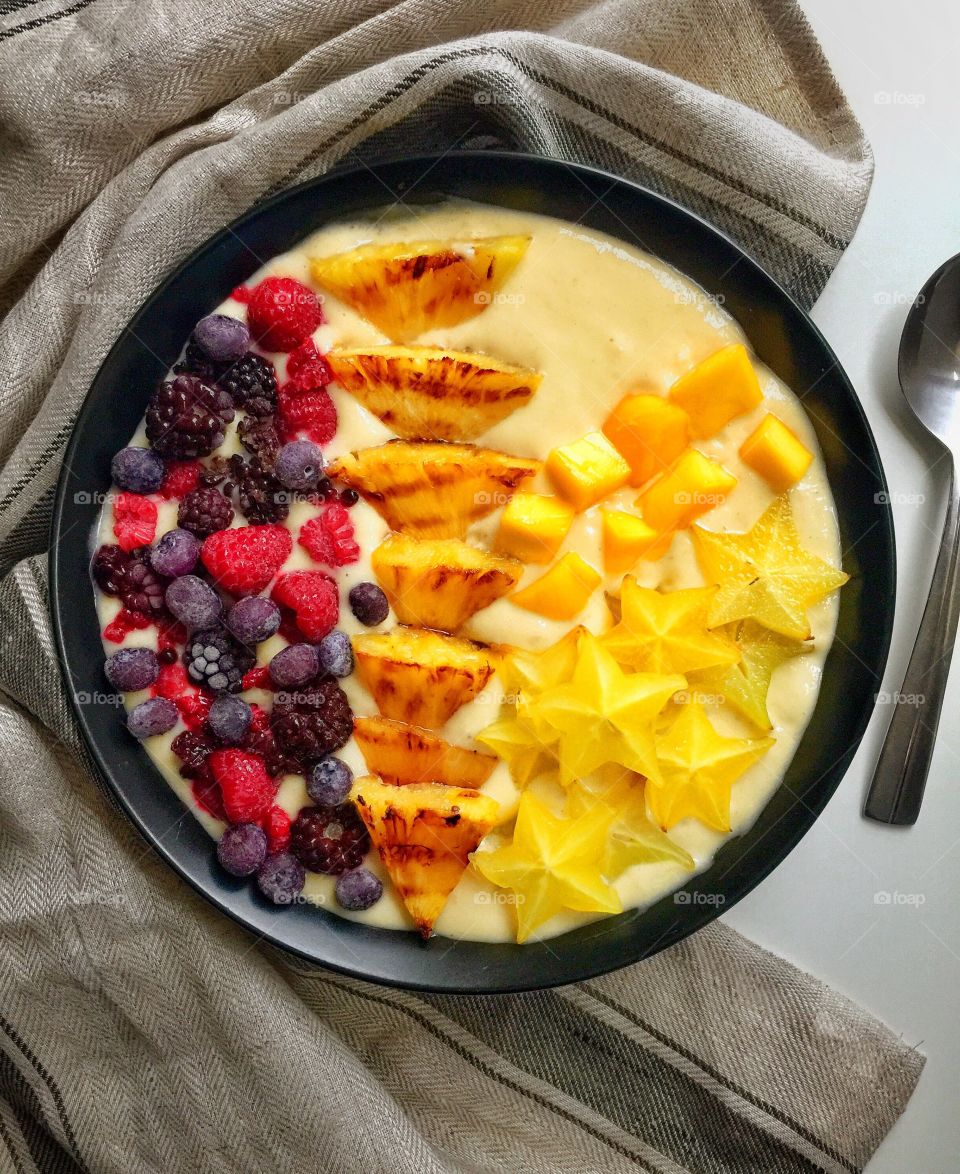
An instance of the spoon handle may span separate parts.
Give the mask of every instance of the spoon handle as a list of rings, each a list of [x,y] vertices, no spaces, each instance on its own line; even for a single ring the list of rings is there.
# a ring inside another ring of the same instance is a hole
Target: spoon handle
[[[893,700],[893,714],[864,806],[864,816],[887,824],[912,825],[917,821],[934,746],[960,614],[960,585],[957,578],[960,561],[960,496],[954,464],[951,458],[949,498],[941,544],[926,605],[900,693]]]

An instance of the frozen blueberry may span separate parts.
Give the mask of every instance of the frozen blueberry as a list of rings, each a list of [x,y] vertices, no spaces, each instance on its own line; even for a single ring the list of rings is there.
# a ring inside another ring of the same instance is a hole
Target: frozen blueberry
[[[342,678],[350,675],[353,670],[354,664],[351,643],[349,637],[342,631],[333,631],[323,638],[318,647],[320,666],[322,670],[337,678]]]
[[[249,876],[259,869],[267,858],[268,842],[266,833],[256,824],[246,823],[231,826],[226,829],[217,844],[217,858],[222,867],[230,874],[237,877]]]
[[[307,775],[306,788],[309,796],[317,805],[334,807],[339,805],[345,801],[352,785],[353,773],[348,765],[340,759],[333,756],[328,756],[321,759],[314,764]]]
[[[281,621],[281,614],[278,606],[269,600],[258,596],[251,596],[239,600],[229,611],[226,622],[228,628],[240,642],[248,645],[257,644],[270,638],[279,628]]]
[[[275,476],[287,489],[303,491],[315,489],[323,473],[324,461],[321,451],[317,445],[307,440],[295,440],[284,445],[276,459],[274,470]]]
[[[316,676],[319,670],[319,659],[316,647],[306,643],[288,645],[275,655],[269,663],[269,672],[274,683],[281,688],[292,688],[303,685]]]
[[[258,870],[256,876],[257,884],[264,896],[277,905],[286,905],[294,902],[302,890],[305,882],[305,872],[303,866],[291,852],[279,852],[267,857]]]
[[[157,573],[172,578],[189,575],[195,568],[201,545],[200,540],[190,531],[180,528],[175,528],[162,535],[150,552],[150,564]]]
[[[168,585],[165,595],[166,605],[175,618],[192,630],[212,627],[217,624],[221,614],[222,606],[220,598],[210,585],[194,575],[185,575],[174,580]]]
[[[219,314],[211,314],[200,320],[193,331],[193,339],[208,357],[218,362],[230,362],[241,358],[246,352],[250,343],[250,331],[244,322],[230,316]]]
[[[175,726],[179,717],[179,712],[174,702],[162,697],[154,697],[135,707],[129,714],[127,720],[127,728],[132,735],[139,740],[165,733]]]
[[[351,588],[348,597],[349,604],[354,615],[359,622],[367,626],[375,626],[383,622],[389,614],[389,604],[386,596],[382,589],[372,582],[362,582]]]
[[[335,895],[338,902],[344,909],[352,911],[362,911],[368,909],[379,900],[383,892],[382,882],[370,871],[362,867],[342,873],[337,879],[335,886]]]
[[[146,494],[154,492],[160,488],[165,475],[165,469],[162,459],[153,449],[136,447],[127,447],[116,453],[111,461],[111,472],[114,483],[121,489],[137,493]]]
[[[238,744],[248,732],[252,719],[252,710],[249,704],[239,697],[229,694],[221,694],[212,703],[207,719],[207,724],[211,732],[221,741],[228,744]]]
[[[146,688],[155,681],[159,672],[159,665],[156,653],[150,648],[129,648],[118,651],[105,662],[104,668],[107,678],[114,687],[124,692],[131,692]]]

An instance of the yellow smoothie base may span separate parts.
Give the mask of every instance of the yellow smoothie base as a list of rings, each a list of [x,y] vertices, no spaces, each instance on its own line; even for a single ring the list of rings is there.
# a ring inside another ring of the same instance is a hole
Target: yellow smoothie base
[[[522,233],[532,237],[527,255],[484,312],[467,322],[418,336],[417,344],[481,352],[543,373],[542,384],[530,403],[475,440],[478,444],[526,457],[545,458],[551,449],[599,429],[612,408],[630,390],[664,394],[680,374],[724,345],[745,340],[735,321],[680,273],[620,241],[549,218],[452,201],[412,216],[407,212],[328,226],[250,277],[249,286],[271,273],[288,275],[310,284],[308,257],[339,253],[369,242],[444,240]],[[807,550],[839,567],[841,559],[834,505],[814,432],[796,396],[767,369],[756,363],[765,402],[695,447],[733,471],[739,482],[726,500],[700,520],[709,530],[749,530],[775,495],[739,457],[738,448],[770,409],[781,418],[816,456],[790,497],[800,541]],[[838,603],[835,595],[809,610],[814,648],[775,670],[767,701],[776,743],[733,787],[730,836],[747,830],[779,784],[814,709],[824,660],[833,639]],[[550,645],[578,622],[599,635],[613,625],[604,594],[618,591],[622,575],[609,575],[574,621],[550,621],[502,599],[477,614],[459,633],[475,639],[536,649]],[[454,939],[513,942],[516,930],[511,897],[468,868],[435,926],[436,933]],[[365,863],[384,880],[384,897],[366,913],[346,913],[333,900],[334,879],[308,872],[304,897],[340,916],[391,929],[412,930],[412,923],[373,850]],[[341,629],[362,632],[345,601],[351,585],[373,578],[369,558],[389,529],[372,507],[361,501],[350,510],[362,559],[336,572],[341,588]],[[691,873],[675,863],[634,864],[612,883],[626,909],[646,906],[687,881]],[[393,435],[349,394],[330,386],[340,419],[335,439],[325,449],[326,458],[389,440]],[[681,532],[661,562],[639,562],[632,571],[641,585],[671,590],[704,584],[688,533]],[[324,297],[325,323],[314,335],[319,349],[387,344],[390,340],[337,300]],[[438,732],[451,743],[478,749],[472,736],[497,718],[503,688],[497,677]],[[198,808],[169,745],[178,730],[143,743],[162,775],[214,837],[225,827]],[[603,568],[600,505],[578,515],[557,556],[574,550],[594,567]],[[727,837],[689,818],[668,833],[704,870]],[[519,796],[502,762],[482,790],[500,800],[505,821],[510,821]],[[727,706],[706,705],[720,734],[750,738],[757,732]],[[276,801],[292,815],[309,801],[302,776],[287,776]],[[551,918],[529,940],[548,938],[597,918],[572,912]],[[358,717],[378,712],[356,675],[341,682]],[[471,529],[468,538],[491,545],[502,511],[498,510]],[[627,487],[602,501],[603,508],[632,510],[638,491]],[[368,771],[353,739],[337,754],[360,776]],[[316,508],[302,501],[293,505],[287,524],[294,534]],[[157,536],[176,525],[176,502],[161,504]],[[317,566],[297,543],[283,570]],[[119,601],[99,595],[98,606],[102,627],[118,612]],[[156,630],[130,632],[124,646],[156,645]],[[258,663],[265,663],[285,644],[279,635],[258,648]],[[112,541],[112,510],[103,510],[98,542]],[[559,798],[554,786],[544,779],[531,785],[549,803]],[[244,318],[246,307],[229,298],[218,311]],[[221,452],[241,452],[233,423]],[[542,574],[544,566],[526,566],[520,588]],[[551,492],[545,476],[524,488]],[[272,355],[282,383],[286,356]],[[148,694],[127,694],[128,710]],[[250,692],[247,699],[269,703],[269,695]],[[394,627],[392,614],[376,631]],[[142,429],[132,443],[147,444]],[[107,656],[119,647],[105,642]]]

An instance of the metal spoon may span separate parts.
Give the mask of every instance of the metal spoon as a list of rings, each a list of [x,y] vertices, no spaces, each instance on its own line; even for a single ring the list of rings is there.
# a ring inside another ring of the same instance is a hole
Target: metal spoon
[[[928,280],[909,312],[900,341],[898,368],[902,391],[918,420],[945,448],[949,457],[949,495],[941,544],[921,625],[864,806],[864,816],[889,824],[912,825],[918,817],[933,750],[960,614],[960,577],[957,573],[960,549],[960,494],[955,467],[960,456],[960,253],[945,263]]]

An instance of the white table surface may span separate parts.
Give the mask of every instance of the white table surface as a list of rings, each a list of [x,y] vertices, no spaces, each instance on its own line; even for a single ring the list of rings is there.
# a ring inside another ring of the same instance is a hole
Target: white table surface
[[[879,446],[894,503],[899,575],[895,631],[883,690],[897,691],[912,647],[938,544],[947,472],[938,449],[909,419],[896,379],[896,352],[908,305],[929,275],[960,248],[960,75],[955,53],[960,42],[960,8],[946,0],[914,0],[907,6],[887,0],[801,0],[831,65],[872,145],[877,162],[874,183],[860,228],[812,314],[844,365],[864,405]],[[888,711],[878,707],[855,761],[823,815],[786,861],[725,918],[732,926],[819,977],[872,1011],[929,1058],[909,1107],[869,1165],[870,1174],[949,1174],[960,1169],[960,658],[958,652],[946,698],[936,753],[919,822],[913,829],[889,829],[861,818],[861,805],[886,726]],[[891,894],[890,903],[878,903],[877,894]]]

